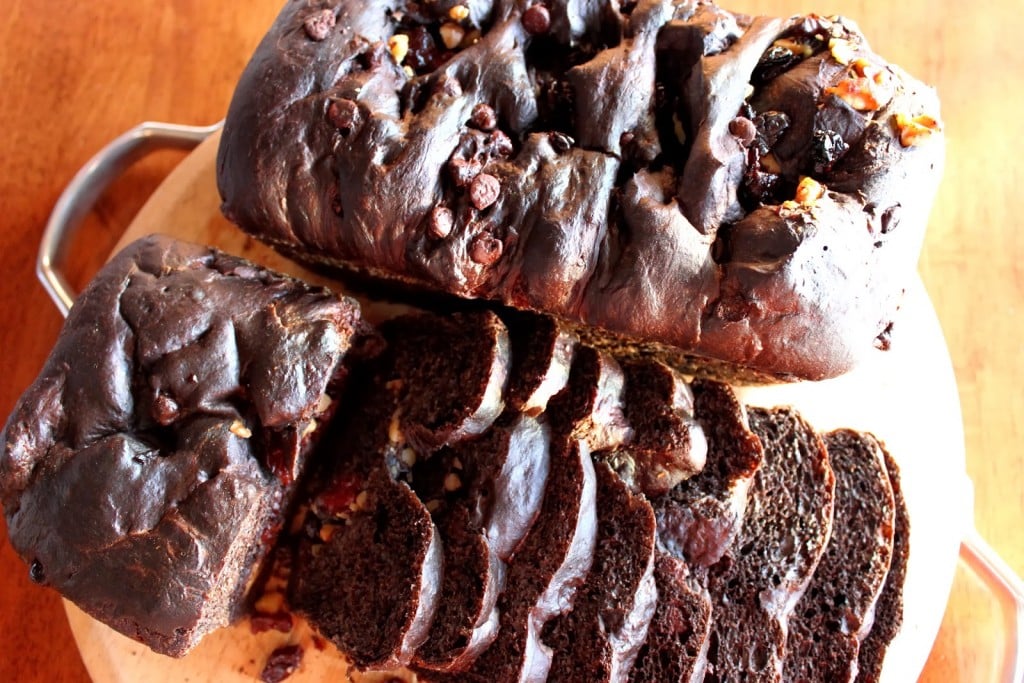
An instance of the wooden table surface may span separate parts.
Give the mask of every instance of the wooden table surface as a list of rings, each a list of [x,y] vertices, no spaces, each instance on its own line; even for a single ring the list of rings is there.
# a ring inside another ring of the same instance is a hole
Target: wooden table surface
[[[816,11],[856,18],[878,52],[939,89],[948,139],[947,167],[919,267],[942,322],[959,385],[964,421],[969,473],[975,483],[977,528],[1018,573],[1024,573],[1024,536],[1022,531],[1024,456],[1024,236],[1014,213],[1024,180],[1024,144],[1019,123],[1024,107],[1024,55],[1018,35],[1021,0],[984,1],[970,13],[945,4],[911,0],[888,4],[847,0],[785,1],[734,0],[725,6],[742,11],[782,13]],[[35,255],[44,224],[58,195],[76,171],[100,146],[144,119],[206,125],[223,117],[237,76],[283,0],[226,3],[186,0],[146,3],[135,0],[41,4],[24,0],[6,0],[8,18],[0,28],[0,272],[6,273],[0,292],[0,416],[6,416],[41,366],[62,321],[34,276]],[[87,682],[57,595],[29,584],[26,569],[12,551],[0,526],[0,681]],[[131,217],[182,155],[168,151],[139,163],[104,195],[85,227],[67,270],[78,287],[94,272]],[[989,609],[962,588],[956,590],[940,639],[922,680],[947,682],[970,657],[985,659],[988,643],[966,645]]]

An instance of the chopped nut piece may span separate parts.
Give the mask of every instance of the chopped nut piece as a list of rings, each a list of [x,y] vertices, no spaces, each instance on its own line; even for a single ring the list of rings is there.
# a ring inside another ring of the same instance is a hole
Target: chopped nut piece
[[[468,7],[464,5],[455,5],[449,9],[448,16],[455,21],[462,21],[469,17],[470,12]]]
[[[461,479],[456,473],[449,473],[444,480],[444,489],[447,491],[454,491],[459,489],[462,484]]]
[[[399,458],[403,464],[410,468],[414,466],[417,461],[418,456],[415,450],[409,447],[405,447],[399,454]]]
[[[388,39],[388,48],[393,58],[397,64],[401,64],[404,60],[409,50],[409,36],[404,34],[395,34]]]
[[[813,54],[813,47],[809,44],[791,39],[787,38],[780,38],[773,43],[773,45],[787,49],[795,55],[806,58]]]
[[[465,35],[465,31],[462,27],[455,23],[447,22],[440,26],[439,32],[443,43],[449,49],[455,49],[460,45]]]
[[[683,145],[685,145],[688,137],[684,126],[676,113],[672,114],[673,131],[677,140]]]
[[[284,607],[284,597],[282,593],[278,592],[266,592],[254,603],[254,609],[259,612],[271,614],[281,611]]]
[[[369,501],[369,497],[368,492],[364,490],[359,493],[356,497],[354,504],[354,510],[361,510],[366,508]]]
[[[795,199],[799,204],[806,208],[813,207],[824,195],[827,188],[823,185],[810,177],[803,177],[797,187]]]
[[[323,524],[320,529],[319,534],[319,538],[325,543],[330,542],[339,525],[331,524]]]
[[[415,77],[415,71],[410,66],[406,65],[402,67],[403,72],[407,77],[411,79]]]
[[[849,40],[832,38],[829,42],[830,52],[837,63],[844,65],[848,65],[854,60],[856,53],[854,46]]]
[[[842,100],[858,111],[876,111],[883,105],[876,96],[873,80],[862,77],[845,79],[834,86],[825,89],[825,95],[833,95]]]
[[[433,513],[437,511],[440,507],[441,503],[439,500],[435,499],[429,501],[424,504],[429,513]]]
[[[400,411],[396,411],[389,422],[388,436],[391,443],[397,444],[404,443],[404,436],[400,424]]]
[[[301,433],[301,437],[304,438],[310,435],[315,432],[318,427],[318,423],[315,419],[311,419],[304,428]]]
[[[235,420],[230,426],[228,430],[240,438],[245,439],[251,438],[252,432],[244,423],[239,420]]]
[[[318,400],[316,408],[316,414],[322,414],[329,409],[333,402],[333,399],[327,394],[321,394]]]
[[[909,147],[919,145],[931,138],[932,134],[941,131],[941,124],[934,117],[924,114],[912,117],[904,114],[897,114],[894,118],[895,127],[902,146]]]

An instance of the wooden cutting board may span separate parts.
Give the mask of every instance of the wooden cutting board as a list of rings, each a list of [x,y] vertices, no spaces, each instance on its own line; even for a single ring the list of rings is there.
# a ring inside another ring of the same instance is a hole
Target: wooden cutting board
[[[899,683],[917,679],[939,628],[956,567],[960,537],[970,519],[970,487],[966,476],[961,416],[952,368],[937,319],[921,284],[912,288],[894,332],[892,352],[879,352],[866,366],[842,378],[822,382],[742,389],[743,400],[756,405],[794,405],[820,430],[846,426],[871,431],[883,439],[901,466],[903,485],[912,523],[911,553],[906,579],[904,628],[892,645],[882,680]],[[271,652],[280,645],[298,643],[304,645],[304,661],[288,682],[346,681],[347,665],[334,648],[315,648],[308,627],[303,623],[290,634],[252,634],[246,621],[208,636],[189,656],[177,660],[164,657],[107,628],[67,603],[68,618],[87,669],[97,683],[235,683],[253,683]],[[211,245],[314,282],[339,286],[298,266],[236,229],[221,216],[215,182],[215,157],[219,136],[212,136],[179,165],[138,214],[118,246],[155,231]],[[365,676],[358,680],[387,680],[380,676]]]

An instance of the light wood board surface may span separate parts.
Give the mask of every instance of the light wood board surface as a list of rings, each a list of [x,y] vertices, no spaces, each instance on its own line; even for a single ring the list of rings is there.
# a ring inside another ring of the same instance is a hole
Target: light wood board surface
[[[1024,572],[1024,486],[1024,341],[1024,233],[1018,226],[1017,207],[1024,176],[1024,145],[1013,123],[1024,108],[1024,50],[1020,49],[1021,0],[992,0],[971,5],[905,0],[896,4],[853,0],[722,0],[725,6],[743,11],[779,14],[813,10],[855,17],[879,52],[939,89],[948,136],[947,168],[923,250],[920,272],[935,305],[950,350],[963,411],[968,471],[976,487],[976,519],[981,532],[1018,572]],[[284,0],[252,0],[244,4],[178,0],[156,3],[122,0],[45,6],[26,0],[6,0],[0,31],[0,103],[0,272],[5,273],[0,295],[0,418],[6,415],[39,370],[58,331],[61,319],[34,277],[35,255],[45,220],[56,198],[77,169],[106,142],[144,119],[206,124],[222,118],[239,73]],[[0,681],[78,683],[89,680],[56,595],[30,584],[24,565],[4,540],[0,544]],[[1003,620],[990,601],[962,576],[922,681],[995,681],[986,666],[998,651]],[[68,271],[79,287],[98,267],[140,206],[182,156],[168,152],[139,163],[101,199],[73,253]]]
[[[903,310],[891,352],[876,352],[867,365],[839,379],[823,382],[740,389],[744,400],[761,406],[794,405],[820,430],[849,426],[874,432],[886,443],[900,465],[912,527],[911,552],[905,590],[905,623],[887,658],[884,681],[895,683],[914,679],[924,665],[940,623],[954,571],[961,532],[968,517],[968,496],[960,415],[952,369],[941,332],[922,285],[913,290]],[[305,627],[288,637],[277,634],[253,636],[246,621],[215,633],[185,658],[170,661],[117,634],[71,607],[68,614],[86,666],[97,683],[169,682],[187,680],[197,683],[245,682],[254,679],[273,648],[287,641],[303,644],[306,658],[294,681],[336,680],[345,667],[335,651],[319,652],[312,645]],[[174,171],[141,210],[116,247],[156,231],[217,247],[292,274],[333,286],[240,232],[220,215],[215,182],[216,135],[205,142]]]

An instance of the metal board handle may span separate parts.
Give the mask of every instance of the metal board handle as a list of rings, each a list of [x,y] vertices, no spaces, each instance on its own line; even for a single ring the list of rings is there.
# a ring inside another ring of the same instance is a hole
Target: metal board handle
[[[129,167],[144,156],[161,149],[174,149],[191,150],[220,128],[223,122],[207,126],[190,126],[156,122],[143,122],[115,139],[98,152],[79,170],[60,196],[47,222],[40,244],[36,266],[37,277],[61,313],[66,317],[76,296],[61,269],[71,239],[103,191]]]

